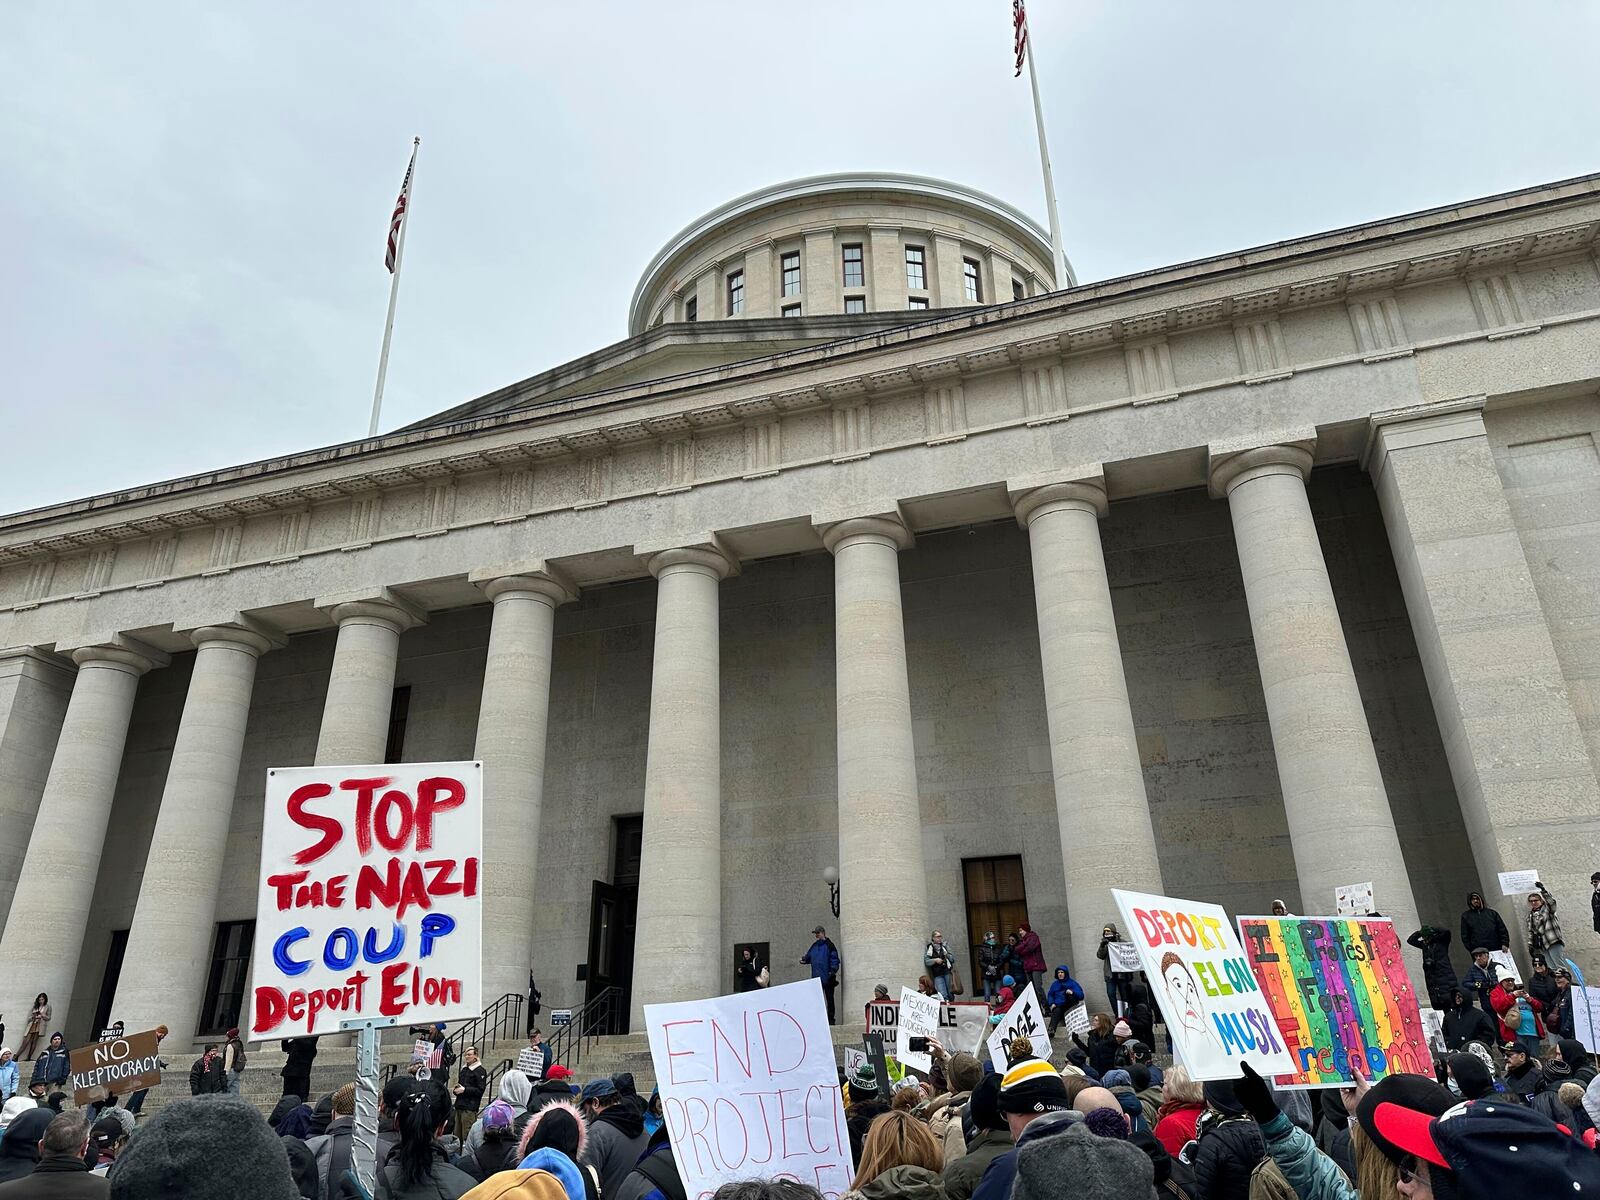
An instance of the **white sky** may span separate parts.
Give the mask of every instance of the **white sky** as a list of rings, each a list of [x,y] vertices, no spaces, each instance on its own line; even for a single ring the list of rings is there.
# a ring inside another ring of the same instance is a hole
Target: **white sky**
[[[1008,0],[659,0],[390,3],[239,0],[193,4],[4,0],[0,27],[0,513],[360,437],[365,430],[389,281],[382,264],[385,229],[414,133],[423,138],[383,423],[390,429],[621,339],[637,275],[668,236],[722,200],[782,179],[844,169],[908,171],[964,182],[1017,204],[1045,223],[1027,80],[1012,79]],[[1031,13],[1069,253],[1084,282],[1600,169],[1600,90],[1595,87],[1600,3],[1554,2],[1032,0]]]

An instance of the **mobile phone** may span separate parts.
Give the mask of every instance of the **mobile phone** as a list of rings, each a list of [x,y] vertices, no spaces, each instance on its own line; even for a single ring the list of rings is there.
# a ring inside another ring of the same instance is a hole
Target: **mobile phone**
[[[908,1044],[908,1049],[914,1053],[926,1053],[929,1048],[929,1039],[925,1036],[910,1036]]]

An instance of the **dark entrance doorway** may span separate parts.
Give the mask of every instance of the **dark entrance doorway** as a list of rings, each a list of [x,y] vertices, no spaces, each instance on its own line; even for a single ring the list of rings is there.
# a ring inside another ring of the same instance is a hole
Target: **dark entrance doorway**
[[[129,930],[112,930],[109,950],[91,1032],[95,1034],[109,1027],[111,1020],[111,1011],[129,936]]]
[[[967,918],[967,937],[969,946],[970,994],[975,997],[983,996],[983,976],[978,964],[978,949],[987,931],[994,930],[999,944],[1004,945],[1007,934],[1015,932],[1020,924],[1028,920],[1025,883],[1021,856],[1007,856],[990,858],[963,859],[963,870]]]
[[[592,886],[591,917],[585,997],[586,1003],[608,987],[617,987],[622,991],[615,1028],[606,1032],[628,1033],[631,1002],[631,987],[643,827],[642,815],[614,818],[611,882],[596,880]]]

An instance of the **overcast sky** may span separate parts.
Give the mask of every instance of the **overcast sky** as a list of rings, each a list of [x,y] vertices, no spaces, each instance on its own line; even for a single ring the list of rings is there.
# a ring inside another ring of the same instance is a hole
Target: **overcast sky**
[[[693,218],[734,195],[795,176],[851,169],[915,172],[964,182],[1045,217],[1027,81],[1012,79],[1008,0],[743,0],[373,3],[233,0],[191,4],[4,0],[0,31],[0,513],[352,439],[365,432],[388,285],[382,242],[414,133],[423,138],[383,420],[390,429],[622,339],[636,278],[660,244]],[[1032,0],[1031,12],[1068,252],[1085,282],[1600,169],[1600,90],[1595,86],[1600,4],[1127,0]]]

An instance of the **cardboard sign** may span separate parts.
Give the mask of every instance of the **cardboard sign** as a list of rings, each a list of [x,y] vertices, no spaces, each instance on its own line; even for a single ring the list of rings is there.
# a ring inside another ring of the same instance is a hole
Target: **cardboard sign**
[[[1020,1035],[1031,1039],[1035,1057],[1048,1061],[1053,1057],[1053,1047],[1047,1031],[1046,1018],[1031,982],[1017,996],[1010,1010],[1002,1016],[1001,1021],[990,1035],[987,1044],[990,1058],[997,1070],[1003,1073],[1007,1067],[1007,1050],[1012,1040]]]
[[[343,1021],[367,1019],[402,1025],[469,1019],[480,1014],[482,803],[482,764],[470,762],[271,769],[266,784],[250,1025],[253,1040],[338,1032]]]
[[[1509,872],[1499,872],[1498,878],[1503,896],[1511,897],[1536,892],[1539,875],[1538,870],[1522,870]]]
[[[1113,973],[1138,973],[1142,968],[1138,950],[1134,944],[1125,942],[1111,942],[1107,944],[1108,956],[1108,965]]]
[[[951,1055],[961,1050],[976,1055],[980,1053],[989,1029],[989,1009],[983,1002],[957,1002],[941,1004],[936,1037]],[[900,1014],[899,1001],[875,1002],[866,1006],[866,1032],[882,1035],[888,1057],[897,1058]]]
[[[723,1183],[776,1177],[796,1180],[835,1200],[847,1190],[855,1172],[820,982],[807,981],[705,1000],[644,1006],[644,1018],[665,1121],[686,1195],[693,1200],[713,1194]]]
[[[908,988],[902,988],[900,1003],[899,1043],[895,1057],[906,1067],[926,1075],[931,1074],[932,1066],[931,1054],[927,1051],[914,1051],[910,1049],[910,1038],[915,1037],[937,1037],[938,1020],[942,1002],[938,996],[930,997]]]
[[[75,1104],[82,1107],[109,1094],[125,1096],[139,1090],[156,1086],[161,1080],[156,1031],[152,1030],[106,1040],[70,1051],[69,1060]]]
[[[1372,882],[1360,884],[1343,886],[1335,889],[1335,910],[1337,915],[1346,917],[1364,916],[1374,910],[1374,892]]]
[[[1194,1080],[1239,1079],[1244,1061],[1263,1075],[1280,1075],[1292,1069],[1293,1063],[1280,1038],[1278,1027],[1252,973],[1226,913],[1217,905],[1113,889],[1112,895],[1132,935],[1177,1055]]]
[[[1432,1074],[1433,1065],[1425,1028],[1392,922],[1385,918],[1294,917],[1240,917],[1239,926],[1252,972],[1269,1004],[1293,1061],[1292,1070],[1276,1079],[1276,1086],[1296,1088],[1335,1086],[1354,1083],[1351,1061],[1363,1064],[1368,1078],[1374,1081],[1392,1073]]]

